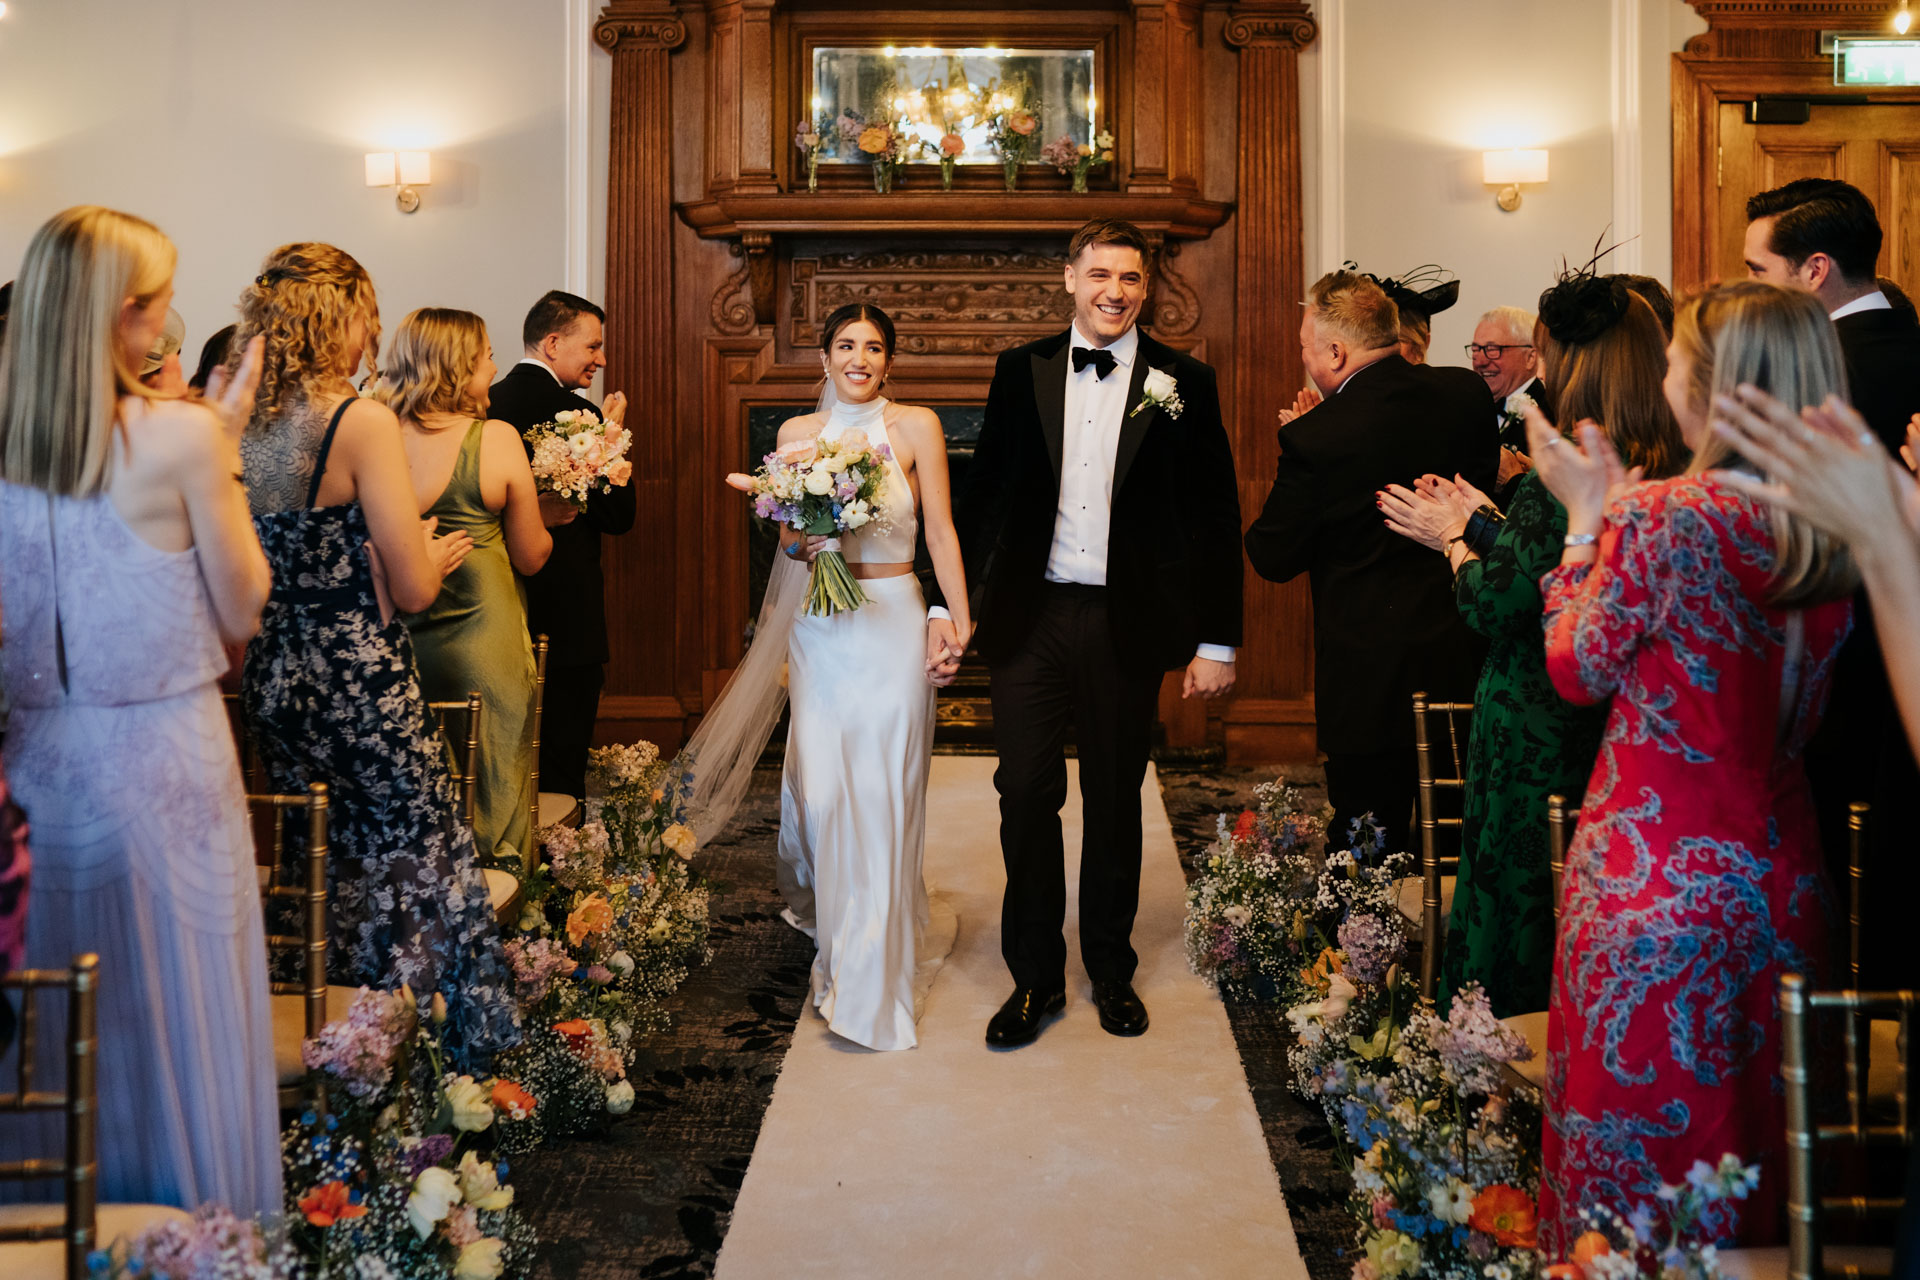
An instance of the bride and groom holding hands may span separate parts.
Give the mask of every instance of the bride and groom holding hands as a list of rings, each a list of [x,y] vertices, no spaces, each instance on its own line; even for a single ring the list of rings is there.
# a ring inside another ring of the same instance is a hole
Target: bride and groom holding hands
[[[930,917],[922,864],[936,685],[950,683],[970,642],[989,666],[1006,887],[1000,933],[1014,991],[985,1028],[989,1046],[1026,1045],[1066,1003],[1065,858],[1060,813],[1068,795],[1065,744],[1076,743],[1084,825],[1078,896],[1081,953],[1102,1028],[1125,1037],[1145,1032],[1149,1014],[1132,987],[1137,958],[1130,939],[1139,894],[1142,836],[1140,798],[1164,672],[1185,668],[1184,696],[1212,698],[1232,690],[1242,623],[1241,529],[1233,463],[1211,368],[1142,334],[1136,326],[1151,283],[1152,243],[1131,223],[1101,219],[1072,236],[1063,281],[1075,307],[1072,329],[1002,353],[991,384],[966,496],[952,501],[940,422],[930,409],[893,403],[882,394],[896,345],[892,320],[866,303],[840,308],[824,324],[822,409],[783,424],[781,445],[856,432],[890,447],[882,520],[841,537],[839,546],[867,600],[859,609],[819,617],[802,612],[807,563],[826,543],[786,528],[751,649],[693,741],[695,825],[705,839],[725,822],[778,715],[782,662],[791,709],[782,791],[778,876],[789,919],[816,939],[811,999],[834,1033],[875,1050],[916,1044],[916,977]],[[912,571],[916,533],[923,529],[937,582],[926,599]]]

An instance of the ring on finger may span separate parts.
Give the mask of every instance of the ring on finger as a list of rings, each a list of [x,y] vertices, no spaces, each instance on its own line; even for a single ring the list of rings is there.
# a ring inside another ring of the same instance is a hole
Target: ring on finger
[[[1879,439],[1872,430],[1862,430],[1856,438],[1856,444],[1862,448],[1869,448]]]

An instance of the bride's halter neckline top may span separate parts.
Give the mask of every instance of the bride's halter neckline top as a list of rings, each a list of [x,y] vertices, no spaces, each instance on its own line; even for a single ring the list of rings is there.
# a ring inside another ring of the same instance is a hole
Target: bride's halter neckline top
[[[842,554],[849,563],[902,564],[914,561],[917,528],[917,513],[911,488],[896,455],[888,458],[886,483],[878,504],[888,523],[874,523],[841,537]],[[861,431],[874,443],[886,443],[891,451],[893,445],[884,418],[890,401],[878,396],[858,405],[837,400],[819,434],[821,439],[832,440],[849,431]]]

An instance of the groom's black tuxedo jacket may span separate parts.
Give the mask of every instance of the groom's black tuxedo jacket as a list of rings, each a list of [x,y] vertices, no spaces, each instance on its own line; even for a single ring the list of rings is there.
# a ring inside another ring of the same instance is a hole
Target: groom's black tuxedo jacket
[[[569,524],[552,528],[553,550],[542,570],[526,580],[529,629],[533,635],[548,634],[552,666],[598,665],[609,661],[601,564],[601,535],[620,535],[632,529],[636,513],[635,489],[632,483],[590,495],[585,512]],[[553,419],[558,412],[596,406],[562,387],[547,369],[519,363],[490,388],[489,416],[523,430]]]
[[[1316,714],[1320,747],[1330,755],[1376,753],[1412,745],[1410,694],[1425,687],[1436,699],[1471,697],[1481,649],[1459,616],[1447,564],[1437,553],[1387,529],[1374,495],[1391,482],[1410,487],[1420,475],[1462,476],[1491,495],[1499,462],[1493,398],[1483,380],[1467,369],[1410,364],[1395,353],[1357,372],[1340,391],[1280,430],[1278,471],[1268,501],[1245,537],[1248,558],[1261,577],[1282,582],[1309,573],[1314,620]]]
[[[1139,671],[1164,671],[1186,666],[1200,643],[1238,646],[1242,639],[1243,576],[1236,477],[1212,367],[1140,334],[1115,456],[1107,569],[1107,603],[1115,647],[1122,664]],[[1012,654],[1029,634],[1043,590],[1059,503],[1070,331],[1004,352],[998,359],[959,521],[980,652],[990,663]],[[1149,368],[1174,376],[1184,409],[1177,418],[1155,407],[1135,413]]]

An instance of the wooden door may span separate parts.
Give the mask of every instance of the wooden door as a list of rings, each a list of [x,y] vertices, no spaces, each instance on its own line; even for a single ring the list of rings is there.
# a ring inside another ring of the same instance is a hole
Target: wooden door
[[[1752,195],[1803,177],[1838,178],[1857,186],[1874,201],[1885,235],[1877,273],[1893,278],[1911,296],[1920,297],[1920,103],[1827,104],[1815,101],[1805,125],[1754,125],[1747,123],[1745,102],[1720,103],[1719,214],[1713,275],[1722,280],[1744,277],[1745,202]]]

